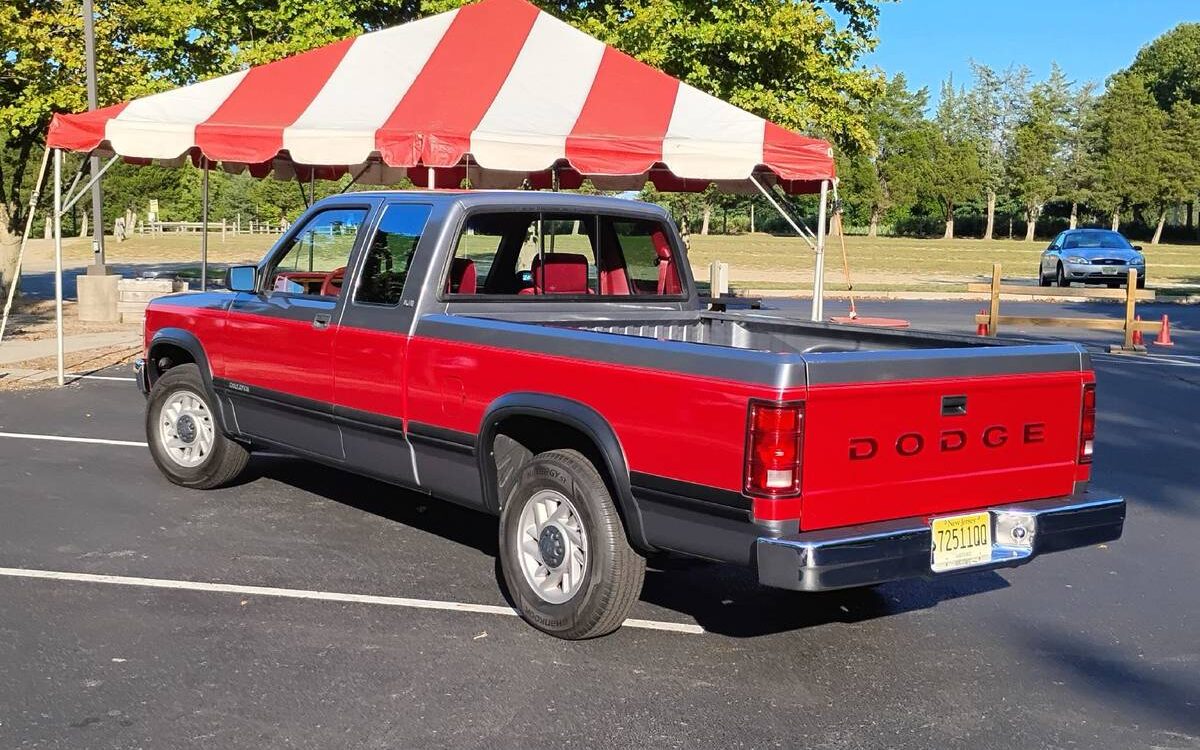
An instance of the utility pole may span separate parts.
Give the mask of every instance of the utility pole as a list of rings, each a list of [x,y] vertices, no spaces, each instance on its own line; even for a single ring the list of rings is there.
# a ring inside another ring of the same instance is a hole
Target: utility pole
[[[94,14],[93,0],[83,0],[83,11],[88,104],[89,111],[97,109],[98,103],[96,72]],[[93,240],[94,263],[88,270],[88,275],[107,275],[108,271],[105,263],[104,226],[102,203],[102,189],[100,180],[96,180],[92,188],[92,202],[94,241]],[[98,174],[101,166],[99,157],[93,155],[90,160],[90,167],[92,175]]]

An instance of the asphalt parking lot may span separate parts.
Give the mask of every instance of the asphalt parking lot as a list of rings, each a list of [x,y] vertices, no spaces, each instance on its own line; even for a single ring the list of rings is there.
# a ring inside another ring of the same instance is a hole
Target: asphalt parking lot
[[[1200,319],[1189,309],[1172,310],[1178,347],[1143,360],[1097,355],[1101,413],[1094,484],[1125,495],[1130,503],[1125,538],[1109,545],[1049,556],[1021,569],[884,585],[871,590],[807,596],[759,588],[748,572],[701,563],[655,560],[633,616],[646,622],[594,641],[567,643],[539,634],[508,612],[496,569],[494,520],[366,479],[282,457],[257,456],[245,484],[211,493],[183,490],[162,479],[143,446],[142,399],[131,381],[87,379],[63,389],[0,393],[0,748],[665,747],[963,747],[1200,748]],[[922,326],[959,329],[979,303],[865,304],[862,313],[906,316]],[[109,442],[65,442],[28,436],[68,436]],[[129,378],[125,369],[101,377]]]

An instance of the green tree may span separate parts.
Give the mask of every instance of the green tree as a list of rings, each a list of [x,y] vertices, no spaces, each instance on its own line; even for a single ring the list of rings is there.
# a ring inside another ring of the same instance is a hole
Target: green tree
[[[1162,110],[1168,111],[1178,100],[1200,105],[1200,23],[1183,23],[1159,37],[1140,50],[1129,71],[1142,79]]]
[[[1060,159],[1064,149],[1067,135],[1066,121],[1070,94],[1070,86],[1061,70],[1055,65],[1049,78],[1031,88],[1025,111],[1013,132],[1012,145],[1006,172],[1010,188],[1022,207],[1026,221],[1025,241],[1033,241],[1037,222],[1047,201],[1057,195],[1062,172]]]
[[[944,239],[954,239],[955,208],[964,201],[980,194],[985,182],[985,175],[980,160],[981,145],[973,136],[966,94],[962,88],[956,89],[951,78],[943,84],[940,99],[934,120],[937,137],[930,139],[930,178],[921,188],[922,193],[936,200],[945,220]]]
[[[1157,213],[1156,226],[1151,243],[1156,246],[1161,238],[1169,208],[1194,197],[1200,190],[1200,105],[1180,99],[1171,107],[1162,138],[1157,167],[1154,171],[1153,198],[1152,204]]]
[[[1027,103],[1029,70],[1023,66],[1013,66],[1003,71],[997,71],[985,65],[972,61],[974,82],[963,103],[971,136],[980,147],[980,165],[983,173],[987,204],[986,223],[983,239],[991,240],[993,236],[998,192],[1005,186],[1006,163],[1013,146],[1014,132]]]
[[[1078,87],[1069,97],[1065,122],[1064,146],[1060,164],[1060,197],[1070,203],[1069,227],[1073,229],[1077,226],[1080,205],[1088,202],[1098,179],[1098,164],[1097,147],[1094,137],[1095,129],[1090,125],[1095,115],[1096,96],[1094,83],[1088,82]]]
[[[928,90],[909,91],[905,76],[898,74],[888,82],[883,94],[870,108],[866,120],[875,144],[874,152],[842,156],[839,173],[847,203],[853,213],[866,219],[869,237],[877,236],[879,223],[887,212],[895,207],[909,204],[916,200],[915,182],[908,178],[907,172],[922,165],[907,156],[912,144],[907,134],[922,123],[928,99]]]
[[[1119,229],[1121,212],[1153,202],[1159,182],[1157,173],[1161,164],[1166,115],[1159,107],[1139,76],[1124,71],[1110,78],[1107,89],[1098,102],[1093,124],[1099,158],[1099,181],[1091,197],[1097,208],[1111,214],[1113,230]]]

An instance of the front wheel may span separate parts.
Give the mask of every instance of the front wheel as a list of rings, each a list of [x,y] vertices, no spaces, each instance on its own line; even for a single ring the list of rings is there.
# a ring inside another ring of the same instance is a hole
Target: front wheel
[[[1146,285],[1146,279],[1144,275],[1138,277],[1136,284],[1137,289],[1145,289]]]
[[[194,364],[182,364],[168,370],[157,379],[147,401],[146,424],[147,439],[153,459],[162,473],[173,483],[190,488],[209,489],[230,483],[243,471],[250,456],[246,448],[222,434],[215,417],[215,405],[210,400],[198,367]]]
[[[504,579],[519,614],[536,628],[560,638],[575,640],[606,635],[621,626],[641,593],[646,560],[630,546],[620,517],[604,481],[591,462],[575,450],[553,450],[536,455],[523,466],[501,513],[499,550]]]
[[[1061,288],[1069,287],[1072,283],[1066,277],[1064,268],[1062,264],[1058,264],[1056,275],[1057,286]]]
[[[1051,279],[1044,274],[1041,266],[1039,266],[1038,273],[1038,283],[1039,287],[1051,287]]]

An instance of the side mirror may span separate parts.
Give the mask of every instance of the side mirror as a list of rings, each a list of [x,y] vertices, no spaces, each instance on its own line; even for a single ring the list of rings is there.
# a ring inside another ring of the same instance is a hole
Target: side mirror
[[[1140,245],[1134,245],[1133,248],[1135,251],[1140,252],[1138,253],[1144,252],[1143,247]]]
[[[252,265],[247,266],[235,266],[228,269],[226,285],[229,290],[236,292],[242,292],[253,293],[257,291],[257,267]]]

